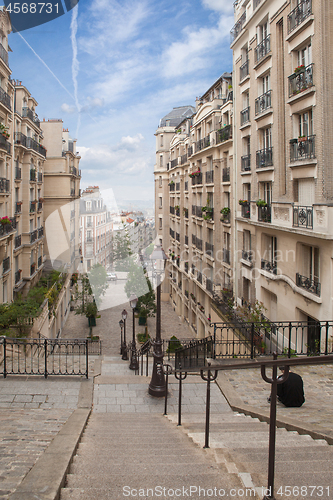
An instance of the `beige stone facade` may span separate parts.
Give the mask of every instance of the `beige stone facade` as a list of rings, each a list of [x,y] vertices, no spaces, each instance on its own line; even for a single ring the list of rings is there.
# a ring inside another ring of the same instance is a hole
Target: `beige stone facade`
[[[328,51],[332,45],[333,7],[331,2],[304,0],[285,2],[281,0],[238,1],[235,6],[235,25],[231,33],[234,58],[234,110],[236,189],[235,193],[236,237],[236,266],[235,293],[238,303],[262,301],[267,310],[266,314],[272,321],[293,320],[328,320],[332,318],[332,278],[333,198],[331,161],[333,142],[329,123],[332,106],[332,68]]]

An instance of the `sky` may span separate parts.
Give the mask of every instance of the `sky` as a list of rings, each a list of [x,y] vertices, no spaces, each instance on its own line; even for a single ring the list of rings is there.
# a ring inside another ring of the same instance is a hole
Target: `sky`
[[[79,0],[78,5],[61,17],[40,26],[9,35],[9,65],[12,71],[12,78],[20,80],[38,102],[37,112],[40,119],[61,118],[73,139],[77,139],[77,149],[81,157],[80,166],[82,173],[81,188],[97,184],[103,189],[112,190],[119,206],[135,200],[153,206],[154,193],[155,133],[160,119],[177,106],[195,104],[195,98],[203,94],[224,71],[232,71],[232,52],[230,48],[230,30],[234,24],[232,0],[135,0]]]

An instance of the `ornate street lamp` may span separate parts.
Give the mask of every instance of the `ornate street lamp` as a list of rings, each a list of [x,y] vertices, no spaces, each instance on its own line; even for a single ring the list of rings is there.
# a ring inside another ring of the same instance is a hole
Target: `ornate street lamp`
[[[128,360],[127,348],[126,343],[126,327],[127,311],[124,309],[122,312],[122,318],[124,325],[124,335],[123,340],[122,355],[122,359],[124,360]]]
[[[123,355],[123,346],[124,348],[123,341],[123,331],[124,321],[122,319],[119,321],[119,325],[121,330],[121,341],[120,354]]]
[[[133,336],[131,348],[131,359],[130,363],[129,368],[133,370],[138,370],[139,366],[137,358],[136,344],[135,335],[135,310],[138,300],[137,296],[135,294],[131,294],[129,300],[133,313]]]
[[[158,397],[165,396],[166,389],[163,368],[163,355],[161,335],[161,277],[164,272],[167,257],[163,249],[159,243],[155,248],[151,255],[151,260],[156,262],[156,272],[157,286],[156,290],[157,300],[156,327],[156,337],[153,342],[154,350],[153,354],[154,360],[152,377],[148,391],[150,395]]]

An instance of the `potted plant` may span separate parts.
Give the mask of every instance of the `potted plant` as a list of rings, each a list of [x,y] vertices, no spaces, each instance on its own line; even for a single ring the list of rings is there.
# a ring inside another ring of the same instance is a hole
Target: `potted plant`
[[[256,201],[256,205],[259,207],[267,207],[267,202],[265,200],[259,199]]]
[[[260,351],[263,355],[264,354],[267,346],[265,342],[263,341],[261,341],[260,346]]]
[[[290,144],[297,144],[298,140],[296,139],[292,139],[288,142],[290,142]]]
[[[86,309],[86,316],[88,319],[88,323],[90,327],[95,326],[96,326],[96,322],[97,312],[98,314],[97,306],[95,302],[91,302],[87,304]]]
[[[296,73],[296,74],[302,71],[305,67],[304,65],[300,65],[298,66],[294,69],[294,73]]]
[[[248,200],[246,200],[240,199],[239,201],[239,205],[243,206],[248,204]]]
[[[230,213],[230,209],[229,207],[225,207],[221,209],[220,213],[225,217],[229,215]]]
[[[0,223],[4,226],[10,225],[12,223],[11,219],[7,216],[5,216],[0,219]]]
[[[172,179],[169,183],[169,187],[170,186],[174,184],[174,182]]]
[[[298,142],[305,142],[307,140],[307,136],[303,135],[298,137]]]

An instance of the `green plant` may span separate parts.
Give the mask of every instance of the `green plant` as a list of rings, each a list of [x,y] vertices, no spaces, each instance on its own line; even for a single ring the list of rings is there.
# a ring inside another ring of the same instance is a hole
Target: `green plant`
[[[3,225],[10,225],[12,223],[11,219],[7,216],[5,216],[0,219],[0,223]]]
[[[87,318],[95,318],[97,315],[98,311],[97,306],[95,302],[91,302],[87,304],[85,313]]]
[[[256,205],[259,207],[267,207],[267,202],[265,200],[259,199],[256,201]]]
[[[177,350],[182,348],[183,347],[181,343],[176,336],[172,336],[169,341],[169,345],[166,352],[169,353],[173,353]]]
[[[239,200],[239,205],[244,205],[248,204],[248,200],[239,199],[241,200]]]
[[[146,333],[139,333],[138,335],[137,333],[137,338],[139,343],[143,343],[150,339],[150,335]]]
[[[297,73],[303,70],[305,67],[304,65],[300,65],[298,66],[294,69],[294,73]]]
[[[290,357],[297,357],[296,350],[292,349],[290,349]],[[283,356],[288,356],[289,354],[289,348],[285,347],[283,350]]]
[[[225,207],[221,209],[220,213],[225,216],[229,215],[230,213],[230,209],[229,207]]]

